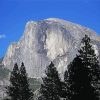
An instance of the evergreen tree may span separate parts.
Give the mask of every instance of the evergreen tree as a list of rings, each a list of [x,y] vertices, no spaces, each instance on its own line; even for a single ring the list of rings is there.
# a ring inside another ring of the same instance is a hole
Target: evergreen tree
[[[79,56],[81,60],[82,58],[82,63],[84,66],[85,67],[88,69],[89,73],[89,77],[91,78],[91,82],[94,83],[99,81],[100,79],[100,69],[98,57],[96,56],[95,51],[93,48],[92,44],[91,46],[91,41],[89,37],[87,36],[89,35],[85,35],[85,36],[82,40],[83,47],[82,45],[81,49],[77,52],[79,52]]]
[[[90,38],[86,35],[85,36],[82,40],[82,46],[80,50],[79,51],[79,55],[76,56],[72,62],[68,65],[68,69],[65,73],[64,77],[66,85],[66,99],[71,100],[82,100],[80,99],[87,100],[99,100],[98,95],[98,90],[99,90],[98,86],[100,78],[100,71],[98,57],[97,57],[93,48],[90,42]]]
[[[20,68],[20,78],[19,83],[20,81],[20,100],[31,100],[33,96],[33,94],[29,87],[29,84],[26,71],[24,64],[23,62]]]
[[[14,65],[13,72],[12,70],[10,80],[10,84],[7,88],[6,86],[7,91],[6,91],[9,97],[11,97],[11,100],[19,100],[19,71],[17,63]]]
[[[43,79],[42,77],[43,83],[41,86],[40,90],[41,96],[40,95],[39,100],[60,100],[60,94],[61,90],[60,92],[61,88],[61,84],[60,79],[58,74],[58,70],[57,72],[56,67],[54,67],[54,65],[51,61],[51,63],[47,68],[45,72],[46,75]]]
[[[12,73],[11,71],[10,81],[10,85],[6,88],[7,90],[8,97],[10,97],[10,100],[32,100],[33,94],[29,88],[29,85],[27,75],[24,64],[23,62],[21,66],[19,71],[18,67],[17,62],[14,66]]]

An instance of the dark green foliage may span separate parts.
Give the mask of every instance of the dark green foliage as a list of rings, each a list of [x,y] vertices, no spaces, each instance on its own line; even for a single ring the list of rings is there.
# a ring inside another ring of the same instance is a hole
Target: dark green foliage
[[[12,98],[9,100],[31,100],[31,99],[33,95],[33,94],[29,88],[29,85],[27,76],[24,64],[23,65],[23,62],[21,66],[19,71],[18,66],[19,65],[15,64],[12,72],[11,71],[10,84],[7,88],[7,91],[8,97]]]
[[[82,40],[82,43],[83,45],[79,51],[79,56],[81,60],[82,58],[82,63],[87,69],[88,67],[89,73],[89,77],[90,77],[92,82],[98,82],[100,79],[100,68],[98,58],[96,55],[94,50],[90,42],[91,42],[89,37],[86,35],[85,36]]]
[[[5,99],[2,100],[11,100],[7,98]]]
[[[20,68],[20,100],[30,100],[33,96],[33,94],[31,90],[30,92],[29,85],[27,75],[24,64],[23,62]]]
[[[15,64],[12,72],[11,71],[10,84],[7,88],[7,93],[9,97],[10,95],[11,99],[12,100],[18,100],[19,98],[19,93],[20,95],[19,91],[19,87],[20,83],[19,85],[19,79],[20,79],[18,66],[19,65]]]
[[[64,78],[66,85],[66,99],[71,100],[82,100],[80,99],[87,100],[99,100],[98,95],[98,90],[99,90],[98,86],[100,78],[100,70],[98,58],[95,54],[95,51],[93,49],[91,44],[90,43],[90,39],[86,34],[85,36],[82,40],[82,46],[80,50],[79,51],[79,55],[77,55],[74,59],[68,66],[68,71],[65,72]]]
[[[57,72],[56,67],[54,67],[54,65],[51,61],[51,63],[47,68],[45,72],[46,76],[47,77],[42,78],[43,80],[43,84],[42,84],[40,89],[41,97],[40,95],[39,100],[60,100],[61,85],[60,79],[58,74],[58,70]]]

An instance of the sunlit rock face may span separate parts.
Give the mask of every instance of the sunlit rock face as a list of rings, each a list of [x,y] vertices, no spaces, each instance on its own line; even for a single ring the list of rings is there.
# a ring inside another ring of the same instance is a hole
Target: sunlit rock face
[[[67,66],[69,63],[75,56],[80,46],[81,40],[85,35],[85,34],[89,35],[92,40],[92,43],[96,51],[97,56],[100,49],[100,39],[94,31],[80,25],[67,21],[55,18],[50,18],[48,19],[47,19],[35,22],[34,21],[30,21],[26,24],[24,33],[20,40],[16,43],[14,43],[10,45],[6,54],[3,60],[3,62],[4,66],[11,70],[16,62],[17,62],[19,66],[22,63],[20,62],[24,62],[29,77],[42,77],[44,74],[45,69],[48,64],[49,66],[50,61],[53,61],[59,72],[61,74],[66,70]]]

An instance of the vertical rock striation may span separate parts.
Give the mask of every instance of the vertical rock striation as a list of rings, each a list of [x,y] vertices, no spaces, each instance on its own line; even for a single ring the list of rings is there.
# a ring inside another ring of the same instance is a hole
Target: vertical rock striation
[[[50,61],[54,61],[55,64],[59,72],[60,73],[62,74],[65,70],[67,68],[67,64],[74,58],[80,46],[81,39],[85,36],[85,34],[89,35],[92,40],[93,47],[94,47],[97,54],[100,52],[100,38],[94,31],[80,25],[67,21],[55,18],[50,18],[41,21],[33,22],[35,21],[30,21],[26,24],[24,33],[20,40],[19,39],[18,43],[13,43],[10,45],[4,58],[3,61],[4,66],[10,70],[12,70],[13,67],[16,62],[20,65],[21,62],[24,62],[28,73],[29,77],[40,77],[44,75],[44,71],[46,67],[49,63]]]

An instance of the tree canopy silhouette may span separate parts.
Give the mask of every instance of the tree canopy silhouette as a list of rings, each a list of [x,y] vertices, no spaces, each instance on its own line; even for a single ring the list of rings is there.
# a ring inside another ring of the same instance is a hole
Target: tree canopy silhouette
[[[29,87],[29,84],[26,71],[25,68],[24,64],[23,62],[19,70],[17,63],[14,65],[14,66],[12,73],[11,71],[10,81],[10,85],[6,87],[7,91],[6,91],[8,95],[8,96],[10,99],[11,100],[31,100],[31,99],[33,95],[33,94]]]
[[[61,88],[61,84],[60,79],[58,74],[58,70],[57,72],[56,68],[52,62],[51,63],[47,68],[45,72],[46,75],[43,79],[42,77],[43,83],[41,86],[40,90],[41,96],[40,95],[39,100],[60,100],[60,94],[59,94],[61,91],[60,92]]]
[[[6,91],[9,97],[11,97],[11,100],[18,100],[19,98],[19,79],[20,75],[19,77],[19,71],[17,63],[14,65],[13,71],[11,73],[10,80],[10,84],[7,88],[6,86],[7,91]]]
[[[33,96],[33,94],[29,87],[29,83],[26,71],[24,64],[25,63],[22,63],[20,69],[20,81],[19,79],[20,83],[20,100],[31,100]]]
[[[95,52],[91,44],[90,38],[86,35],[85,36],[82,40],[82,45],[80,50],[78,51],[79,53],[74,59],[68,66],[68,70],[65,73],[64,78],[66,85],[66,99],[71,100],[82,100],[80,99],[87,100],[99,100],[99,94],[98,96],[99,87],[98,87],[100,79],[100,68],[98,58],[95,53]]]

